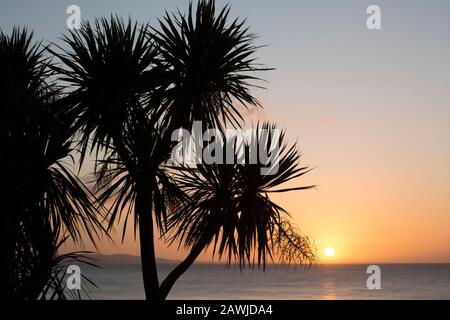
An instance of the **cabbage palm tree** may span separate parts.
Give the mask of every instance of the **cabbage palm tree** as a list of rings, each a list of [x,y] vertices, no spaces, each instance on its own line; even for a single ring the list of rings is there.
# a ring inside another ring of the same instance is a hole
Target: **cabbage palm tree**
[[[32,34],[25,29],[14,28],[10,36],[0,31],[0,101],[0,162],[4,187],[0,195],[1,218],[0,247],[2,272],[0,276],[1,298],[33,299],[46,298],[42,293],[49,290],[53,292],[52,297],[64,298],[64,291],[54,283],[54,277],[59,275],[58,269],[68,256],[58,255],[58,247],[68,238],[80,242],[82,234],[87,234],[93,242],[101,231],[100,217],[91,193],[69,168],[68,163],[72,156],[72,137],[74,132],[71,128],[71,119],[64,114],[60,99],[60,89],[50,82],[49,78],[52,74],[50,61],[45,57],[45,49],[38,43],[33,43]],[[70,258],[79,258],[78,254],[73,253]]]
[[[147,298],[155,298],[159,290],[154,249],[153,220],[153,211],[159,226],[164,219],[163,215],[166,210],[159,205],[158,196],[155,192],[159,185],[158,174],[158,165],[169,157],[168,145],[157,142],[157,122],[152,120],[150,105],[157,95],[152,93],[161,86],[160,78],[153,74],[159,70],[156,50],[147,37],[148,26],[139,27],[135,24],[111,16],[110,20],[104,19],[96,20],[94,26],[85,22],[79,31],[74,31],[64,40],[70,48],[61,54],[55,53],[65,65],[59,71],[62,77],[73,89],[65,98],[69,106],[68,113],[73,115],[74,126],[80,133],[79,149],[83,160],[86,153],[94,151],[96,155],[97,189],[101,192],[100,199],[103,203],[118,192],[110,212],[110,228],[128,204],[128,213],[134,212],[136,225],[139,229],[144,286]],[[127,225],[125,219],[124,233]],[[154,205],[155,198],[158,203]]]
[[[181,14],[167,16],[160,23],[160,30],[150,29],[147,24],[140,28],[129,21],[125,23],[117,18],[95,20],[95,26],[85,22],[79,30],[72,31],[65,39],[68,49],[56,54],[65,65],[59,69],[62,77],[73,89],[65,98],[65,103],[71,106],[65,111],[73,116],[75,127],[81,133],[79,146],[83,158],[87,152],[95,151],[97,159],[98,176],[97,185],[102,203],[114,196],[114,203],[110,211],[110,228],[127,206],[124,231],[129,214],[134,212],[135,225],[139,230],[143,278],[146,297],[152,299],[161,299],[154,248],[154,221],[161,235],[165,233],[165,226],[170,205],[183,200],[183,195],[178,189],[165,166],[170,157],[173,144],[170,139],[172,131],[181,127],[190,129],[194,120],[203,121],[210,126],[242,118],[232,103],[234,99],[244,104],[258,105],[257,100],[250,95],[247,81],[255,79],[248,73],[259,69],[251,57],[256,48],[251,45],[252,37],[242,23],[227,21],[228,9],[224,9],[216,16],[214,2],[201,0],[198,4],[195,17],[191,5],[187,17]]]
[[[291,214],[270,199],[270,193],[280,193],[313,188],[315,186],[302,186],[283,188],[282,185],[307,173],[309,169],[299,165],[300,158],[295,144],[288,146],[285,140],[285,131],[278,136],[271,135],[277,127],[268,124],[258,125],[252,138],[243,145],[246,161],[241,164],[203,164],[196,167],[182,167],[175,175],[178,185],[187,195],[189,200],[184,206],[180,206],[170,215],[167,232],[172,233],[172,241],[177,241],[189,249],[189,254],[166,278],[161,285],[161,296],[165,298],[175,282],[207,247],[213,244],[213,255],[226,256],[228,264],[235,260],[241,266],[256,264],[265,268],[266,261],[277,259],[284,263],[293,263],[307,265],[314,263],[316,259],[313,246],[309,238],[301,234],[289,220]],[[250,152],[258,152],[252,146],[265,149],[266,154],[272,151],[274,138],[280,147],[274,163],[268,160],[250,164]],[[239,156],[238,145],[231,149],[225,142],[224,153],[232,151],[236,160]],[[261,174],[263,168],[272,168],[268,173]]]

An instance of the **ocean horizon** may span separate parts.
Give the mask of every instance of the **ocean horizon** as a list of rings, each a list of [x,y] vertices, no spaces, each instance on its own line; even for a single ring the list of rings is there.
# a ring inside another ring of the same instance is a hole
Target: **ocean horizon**
[[[366,272],[369,264],[319,264],[309,268],[294,266],[268,264],[264,273],[262,269],[245,267],[241,271],[238,266],[215,263],[200,263],[195,264],[177,281],[167,299],[192,300],[247,300],[251,299],[260,300],[346,300],[350,299],[377,300],[383,299],[404,300],[417,299],[426,300],[431,299],[450,300],[450,263],[401,263],[377,264],[381,270],[381,289],[367,289],[367,279],[372,275]],[[94,300],[121,299],[145,299],[140,263],[133,256],[132,260],[123,259],[119,262],[107,261],[99,264],[100,269],[85,265],[80,265],[82,274],[95,283],[97,288],[84,281],[82,284],[89,294],[89,298]],[[158,268],[160,281],[177,265],[169,260],[159,260]]]

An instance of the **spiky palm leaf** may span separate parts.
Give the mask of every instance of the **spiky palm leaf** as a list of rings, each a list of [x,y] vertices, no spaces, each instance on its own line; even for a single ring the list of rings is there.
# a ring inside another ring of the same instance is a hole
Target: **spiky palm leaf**
[[[172,83],[165,92],[165,100],[162,105],[166,112],[165,121],[170,122],[170,128],[182,127],[190,129],[194,120],[204,121],[207,127],[220,127],[228,122],[238,126],[243,119],[240,112],[236,107],[236,101],[245,106],[260,106],[258,100],[251,94],[250,89],[258,79],[252,74],[256,71],[269,70],[255,63],[254,55],[257,48],[253,44],[254,37],[245,25],[245,20],[236,19],[229,22],[230,7],[226,6],[220,12],[216,12],[215,2],[208,0],[199,0],[194,14],[191,2],[187,16],[179,12],[173,15],[166,13],[165,17],[160,20],[160,29],[154,29],[150,36],[155,42]]]
[[[176,177],[179,185],[188,195],[190,200],[187,205],[172,213],[169,223],[170,230],[175,230],[172,240],[177,240],[191,248],[202,242],[204,247],[212,244],[219,257],[226,256],[229,263],[236,258],[240,266],[256,263],[264,266],[268,259],[277,258],[284,262],[293,262],[307,265],[315,261],[314,249],[308,237],[300,234],[289,220],[289,213],[269,198],[269,193],[308,189],[315,186],[305,186],[283,189],[277,189],[283,184],[308,172],[309,168],[299,166],[300,157],[295,145],[287,146],[284,130],[280,135],[262,136],[261,129],[272,131],[277,127],[264,124],[256,127],[255,141],[246,141],[244,146],[247,162],[243,164],[203,164],[194,168],[182,167]],[[273,139],[277,139],[280,147],[277,158],[278,169],[262,175],[261,168],[270,167],[274,163],[260,162],[249,165],[249,154],[252,143],[264,148],[273,145]],[[235,157],[240,156],[236,152]]]
[[[179,201],[183,201],[184,195],[179,189],[171,176],[170,170],[163,165],[170,157],[172,144],[165,140],[158,123],[151,123],[148,118],[142,116],[130,117],[127,127],[122,136],[123,150],[127,151],[126,159],[132,159],[128,162],[122,158],[122,152],[115,150],[115,145],[110,146],[112,152],[105,158],[99,161],[100,165],[96,175],[96,189],[100,193],[98,199],[103,205],[112,198],[112,203],[109,207],[110,211],[109,224],[109,230],[124,216],[123,232],[121,236],[125,236],[128,219],[132,213],[137,214],[137,212],[133,211],[138,193],[142,192],[144,188],[149,190],[156,224],[161,233],[165,232],[168,211],[177,205]],[[139,218],[134,215],[135,228]]]
[[[80,275],[83,282],[80,289],[69,289],[67,286],[67,270],[70,265],[81,265],[99,268],[99,267],[89,255],[93,253],[89,251],[77,251],[63,254],[56,254],[50,265],[45,267],[49,272],[49,276],[50,280],[46,282],[44,288],[38,297],[39,300],[65,300],[69,299],[74,300],[80,300],[84,298],[89,298],[89,291],[90,287],[100,288],[95,283],[82,273]],[[56,239],[60,239],[55,245],[56,253],[59,249],[69,239],[69,235],[62,237],[53,237]]]
[[[129,117],[136,109],[140,109],[143,103],[148,103],[149,95],[157,86],[158,77],[152,75],[152,68],[157,62],[157,54],[146,35],[149,28],[146,24],[141,27],[129,20],[125,23],[122,19],[112,16],[109,20],[104,18],[96,20],[93,26],[88,22],[84,22],[79,30],[70,31],[70,35],[63,38],[69,48],[60,53],[52,51],[65,65],[57,70],[62,75],[60,79],[67,82],[74,90],[65,98],[71,107],[68,111],[73,116],[75,123],[75,129],[81,129],[81,149],[84,155],[92,138],[92,147],[109,147],[115,138],[116,146],[120,144],[120,138]]]

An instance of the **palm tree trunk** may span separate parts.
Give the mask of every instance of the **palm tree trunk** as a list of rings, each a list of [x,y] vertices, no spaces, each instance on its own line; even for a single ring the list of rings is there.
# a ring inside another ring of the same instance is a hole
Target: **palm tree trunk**
[[[135,209],[139,222],[140,249],[141,257],[141,263],[145,296],[147,300],[160,300],[160,294],[158,277],[154,245],[153,215],[152,210],[152,193],[147,191],[137,193],[136,198]]]
[[[196,243],[193,247],[188,255],[176,268],[172,270],[169,274],[163,281],[160,289],[161,299],[166,299],[175,282],[180,278],[189,267],[193,264],[196,259],[205,248],[207,246],[209,237],[205,235],[205,236]]]

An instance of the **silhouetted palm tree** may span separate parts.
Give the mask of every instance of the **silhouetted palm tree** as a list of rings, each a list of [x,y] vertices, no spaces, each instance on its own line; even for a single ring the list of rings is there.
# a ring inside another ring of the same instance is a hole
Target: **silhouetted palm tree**
[[[299,156],[295,144],[289,147],[286,143],[284,130],[279,136],[272,135],[276,128],[274,125],[264,124],[255,128],[255,133],[250,141],[244,142],[243,148],[246,160],[244,163],[226,164],[201,164],[194,168],[182,167],[175,175],[178,185],[187,194],[189,201],[183,206],[176,208],[169,217],[168,230],[173,234],[172,241],[178,241],[189,249],[189,254],[167,277],[161,284],[161,295],[165,298],[175,282],[207,247],[213,244],[213,256],[216,252],[220,258],[225,254],[229,265],[235,258],[240,266],[255,264],[265,266],[267,260],[276,258],[285,263],[310,264],[315,261],[314,250],[309,238],[299,233],[289,220],[289,213],[270,199],[268,194],[308,189],[315,186],[305,186],[286,188],[279,188],[285,183],[301,176],[308,172],[308,168],[299,166]],[[256,146],[265,149],[265,154],[272,152],[274,139],[277,139],[280,147],[278,155],[270,161],[259,161],[255,164],[250,163],[250,152],[259,152],[251,147]],[[239,145],[232,148],[225,142],[223,154],[232,151],[235,159],[239,158]],[[263,168],[273,168],[266,174],[261,174]],[[274,164],[279,165],[276,170]]]
[[[168,213],[184,199],[184,194],[180,191],[164,164],[170,157],[170,141],[162,139],[157,124],[152,123],[142,116],[129,121],[127,128],[123,133],[123,144],[128,152],[127,158],[134,160],[130,162],[123,161],[121,152],[115,150],[115,146],[110,147],[113,152],[99,162],[101,165],[97,175],[97,186],[100,192],[99,199],[103,203],[112,198],[114,199],[110,212],[110,229],[119,220],[123,212],[125,212],[125,221],[122,234],[125,235],[128,217],[134,208],[134,220],[139,228],[142,268],[146,297],[150,299],[159,299],[159,284],[157,276],[156,262],[153,239],[154,235],[153,226],[154,221],[161,234],[164,232]]]
[[[245,104],[259,104],[249,93],[249,84],[245,81],[255,79],[246,72],[258,70],[251,57],[256,48],[251,45],[252,36],[248,34],[242,23],[227,24],[228,9],[224,9],[216,17],[213,1],[199,1],[195,19],[190,6],[188,16],[166,16],[165,23],[161,21],[161,31],[152,30],[146,25],[140,28],[130,22],[126,23],[117,18],[96,20],[94,27],[85,22],[80,30],[72,32],[65,40],[70,49],[57,55],[65,65],[58,70],[74,89],[64,100],[71,106],[66,112],[73,115],[75,126],[81,133],[80,147],[83,159],[87,150],[107,153],[104,158],[98,160],[98,189],[102,191],[100,199],[104,202],[112,196],[116,197],[110,212],[111,226],[127,206],[130,214],[134,208],[135,221],[139,229],[143,277],[146,297],[150,299],[160,299],[159,284],[157,273],[154,246],[153,220],[163,235],[168,209],[183,198],[164,166],[174,145],[170,140],[172,131],[180,126],[190,129],[194,120],[204,121],[208,125],[219,125],[241,117],[233,104],[233,99]],[[93,143],[88,147],[91,137]]]
[[[0,32],[0,164],[4,186],[0,195],[1,218],[0,245],[2,271],[0,277],[0,287],[2,298],[42,299],[51,298],[65,298],[65,292],[55,277],[60,277],[61,265],[66,258],[80,258],[78,254],[58,255],[57,249],[68,237],[79,242],[83,233],[88,234],[92,242],[102,229],[92,195],[80,180],[70,170],[67,164],[72,155],[72,137],[74,132],[71,128],[71,119],[65,116],[59,100],[60,89],[49,81],[52,74],[50,61],[44,56],[45,48],[32,42],[32,35],[26,29],[20,30],[15,27],[10,36]]]
[[[158,165],[168,157],[167,144],[152,145],[154,134],[148,130],[154,122],[150,120],[148,107],[154,90],[160,86],[152,75],[158,64],[156,51],[147,36],[148,25],[138,29],[138,24],[126,23],[114,16],[110,20],[104,19],[96,20],[94,28],[88,23],[84,23],[80,30],[73,31],[69,36],[64,38],[70,49],[61,54],[55,54],[64,62],[64,67],[59,69],[63,79],[74,89],[65,99],[71,107],[68,111],[73,117],[75,126],[80,132],[81,137],[79,145],[83,160],[87,151],[95,151],[97,159],[101,153],[106,155],[96,163],[99,175],[97,189],[104,191],[101,198],[104,202],[118,191],[116,200],[110,211],[111,228],[119,211],[129,205],[128,214],[134,209],[136,226],[140,229],[141,255],[144,284],[147,298],[157,295],[159,286],[157,277],[153,233],[153,218],[152,214],[155,173],[158,169]],[[159,215],[165,210],[155,211],[156,221],[164,219]]]
[[[69,112],[73,115],[75,126],[81,133],[80,147],[83,159],[86,152],[94,150],[97,156],[97,188],[100,193],[99,199],[103,204],[111,197],[116,197],[110,209],[110,229],[123,212],[127,208],[124,228],[125,233],[129,214],[134,211],[135,227],[139,228],[143,277],[146,297],[154,299],[158,297],[159,287],[154,248],[153,220],[161,230],[166,219],[166,189],[171,189],[170,179],[160,167],[170,156],[170,141],[162,140],[160,133],[163,129],[158,121],[154,100],[158,97],[158,91],[165,82],[157,53],[147,36],[148,25],[141,28],[136,25],[111,16],[111,19],[96,20],[94,28],[86,22],[79,31],[74,31],[65,40],[71,49],[62,54],[58,54],[65,66],[59,70],[74,89],[66,98],[71,106]],[[104,155],[99,159],[100,150]]]

